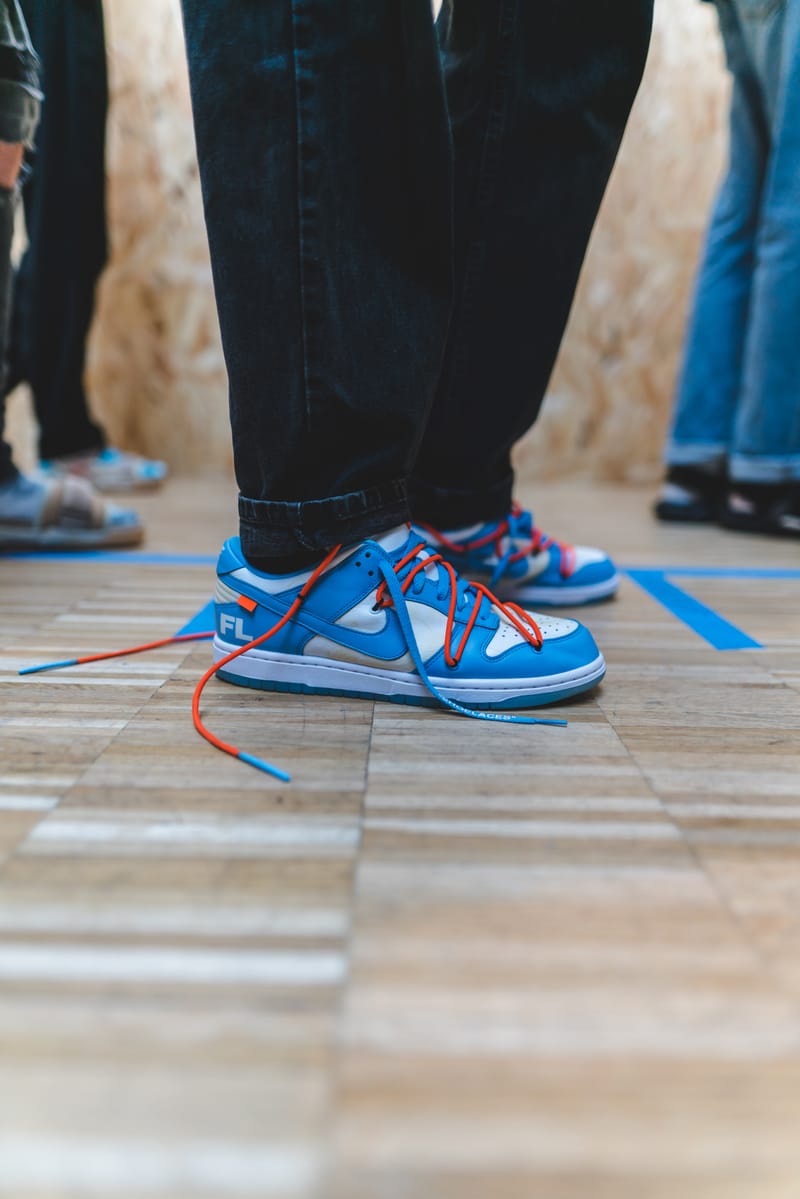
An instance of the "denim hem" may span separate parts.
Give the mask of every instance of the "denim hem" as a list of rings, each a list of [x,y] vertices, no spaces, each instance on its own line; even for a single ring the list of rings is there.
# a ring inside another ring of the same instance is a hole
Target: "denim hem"
[[[22,144],[31,147],[39,120],[41,94],[24,83],[6,79],[0,77],[0,141],[12,144]]]
[[[405,480],[396,480],[389,483],[321,500],[291,502],[255,500],[239,495],[240,538],[245,557],[276,557],[294,555],[300,550],[325,552],[338,544],[349,544],[378,535],[409,520],[407,490]]]
[[[409,482],[410,504],[413,518],[443,530],[454,529],[477,523],[500,520],[506,517],[511,510],[513,498],[514,476],[510,474],[500,482],[485,488],[467,491],[431,485],[414,477]]]
[[[730,457],[729,468],[729,476],[733,482],[770,483],[792,482],[800,479],[800,454],[775,456],[761,456],[741,454],[735,454]]]
[[[727,457],[728,448],[725,443],[718,442],[682,444],[672,441],[667,444],[664,453],[664,463],[668,466],[703,466],[716,467],[724,464]]]

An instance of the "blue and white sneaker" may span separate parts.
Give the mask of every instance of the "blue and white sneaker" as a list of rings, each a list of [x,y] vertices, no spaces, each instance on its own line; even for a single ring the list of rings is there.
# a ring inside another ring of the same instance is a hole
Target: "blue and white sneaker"
[[[590,547],[567,545],[547,536],[534,525],[532,513],[515,505],[508,518],[451,532],[443,532],[418,522],[415,526],[440,555],[456,567],[461,574],[484,583],[502,600],[524,606],[582,605],[611,598],[618,589],[620,577],[612,560],[601,550]]]
[[[533,616],[513,604],[502,604],[481,585],[467,583],[413,532],[404,525],[376,539],[335,551],[316,571],[277,577],[256,570],[244,559],[238,539],[226,541],[219,557],[214,648],[219,678],[238,685],[269,690],[352,696],[417,704],[438,703],[492,719],[487,710],[537,706],[569,698],[593,688],[605,675],[605,662],[590,633],[576,621]]]

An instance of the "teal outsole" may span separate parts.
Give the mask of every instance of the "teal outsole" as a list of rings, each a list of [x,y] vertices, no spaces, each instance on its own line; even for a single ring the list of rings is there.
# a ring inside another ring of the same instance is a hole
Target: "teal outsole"
[[[329,688],[314,687],[302,684],[275,682],[268,680],[255,680],[231,674],[223,669],[217,672],[217,677],[224,681],[240,687],[265,691],[312,695],[326,695],[338,697],[397,703],[412,706],[442,709],[442,705],[433,697],[392,696],[376,695],[366,692]],[[564,701],[591,690],[602,681],[603,676],[588,683],[561,690],[557,695],[512,699],[493,704],[481,705],[479,710],[496,711],[539,707]]]

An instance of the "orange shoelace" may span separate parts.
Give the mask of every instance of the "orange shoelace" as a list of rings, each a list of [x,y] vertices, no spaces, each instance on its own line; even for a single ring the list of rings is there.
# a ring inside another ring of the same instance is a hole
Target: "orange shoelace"
[[[562,726],[568,722],[470,709],[442,695],[431,681],[422,662],[405,605],[405,596],[421,572],[433,566],[443,572],[450,594],[445,635],[445,661],[451,669],[459,664],[485,598],[537,651],[542,649],[543,637],[533,617],[518,605],[499,601],[486,586],[459,579],[453,567],[435,552],[410,565],[427,546],[421,542],[394,564],[379,546],[383,579],[376,589],[375,607],[395,608],[416,668],[428,689],[445,706],[464,715],[497,722],[555,725]],[[343,548],[339,544],[319,563],[284,614],[264,633],[221,658],[206,670],[196,685],[192,700],[192,717],[195,731],[215,748],[283,781],[290,782],[290,776],[278,767],[246,752],[220,738],[205,726],[200,710],[201,697],[207,684],[221,668],[275,636],[298,612],[316,583]],[[170,645],[214,638],[214,631],[179,635],[132,647],[21,668],[17,673],[26,675],[127,656]],[[471,597],[473,606],[455,651],[456,613]],[[410,566],[401,582],[398,576]]]

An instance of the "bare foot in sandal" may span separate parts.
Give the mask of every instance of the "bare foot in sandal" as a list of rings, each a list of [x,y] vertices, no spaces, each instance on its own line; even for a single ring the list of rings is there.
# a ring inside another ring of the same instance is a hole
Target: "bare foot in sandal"
[[[119,507],[102,498],[88,482],[70,475],[54,479],[18,475],[0,487],[0,550],[74,550],[131,547],[141,543],[144,531],[136,512]]]

